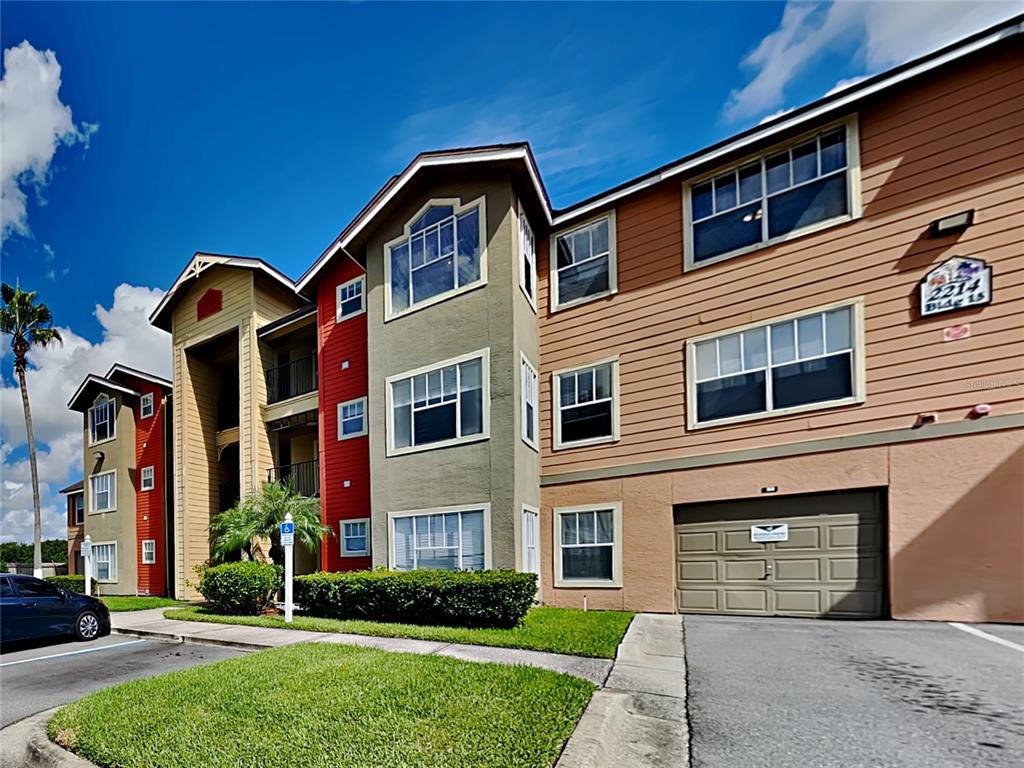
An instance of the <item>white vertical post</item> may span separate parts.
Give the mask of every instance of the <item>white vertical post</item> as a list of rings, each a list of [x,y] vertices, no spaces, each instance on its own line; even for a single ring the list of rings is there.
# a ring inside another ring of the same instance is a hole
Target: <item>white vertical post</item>
[[[81,547],[81,551],[83,555],[85,574],[85,595],[91,596],[91,586],[90,586],[92,571],[92,547],[91,536],[87,534]]]
[[[288,512],[281,527],[281,536],[285,551],[285,571],[284,575],[285,603],[285,623],[291,623],[293,618],[293,555],[294,525],[292,515]]]

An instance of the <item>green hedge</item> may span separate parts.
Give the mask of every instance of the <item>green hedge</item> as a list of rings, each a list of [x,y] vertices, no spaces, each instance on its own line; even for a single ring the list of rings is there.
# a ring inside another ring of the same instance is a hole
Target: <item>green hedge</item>
[[[378,570],[311,574],[295,578],[295,602],[306,614],[325,618],[360,619],[382,622],[458,627],[513,628],[522,620],[533,603],[537,588],[536,575],[507,570],[475,571],[420,570],[405,572],[382,571]]]
[[[85,593],[85,579],[84,575],[58,575],[45,577],[46,581],[55,585],[60,588],[73,592],[83,594]]]
[[[257,615],[271,603],[277,591],[281,588],[283,581],[282,569],[276,565],[252,561],[242,561],[223,564],[204,569],[201,574],[198,590],[218,611],[228,614],[249,615]]]

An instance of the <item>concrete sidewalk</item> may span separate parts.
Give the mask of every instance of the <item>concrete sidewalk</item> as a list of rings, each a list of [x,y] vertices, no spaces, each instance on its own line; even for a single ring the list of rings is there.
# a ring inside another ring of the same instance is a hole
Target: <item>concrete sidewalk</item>
[[[386,651],[447,656],[472,661],[534,666],[568,674],[590,681],[599,686],[604,685],[614,664],[609,660],[525,650],[400,638],[389,638],[340,633],[327,633],[164,619],[163,608],[132,612],[116,612],[111,614],[113,633],[176,642],[224,646],[247,650],[257,650],[305,642],[335,643],[375,648]]]

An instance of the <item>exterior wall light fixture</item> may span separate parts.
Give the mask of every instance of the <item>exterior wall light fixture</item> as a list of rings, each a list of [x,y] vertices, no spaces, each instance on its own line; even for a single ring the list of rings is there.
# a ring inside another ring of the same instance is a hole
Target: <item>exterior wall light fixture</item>
[[[931,222],[929,231],[931,237],[937,238],[964,231],[974,223],[974,209],[965,211],[941,218]]]

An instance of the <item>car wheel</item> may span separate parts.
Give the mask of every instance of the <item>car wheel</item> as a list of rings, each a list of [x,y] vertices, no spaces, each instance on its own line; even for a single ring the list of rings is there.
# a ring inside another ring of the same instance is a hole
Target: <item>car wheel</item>
[[[87,641],[95,639],[99,636],[100,630],[100,624],[97,614],[91,611],[83,611],[76,620],[74,631],[77,639]]]

